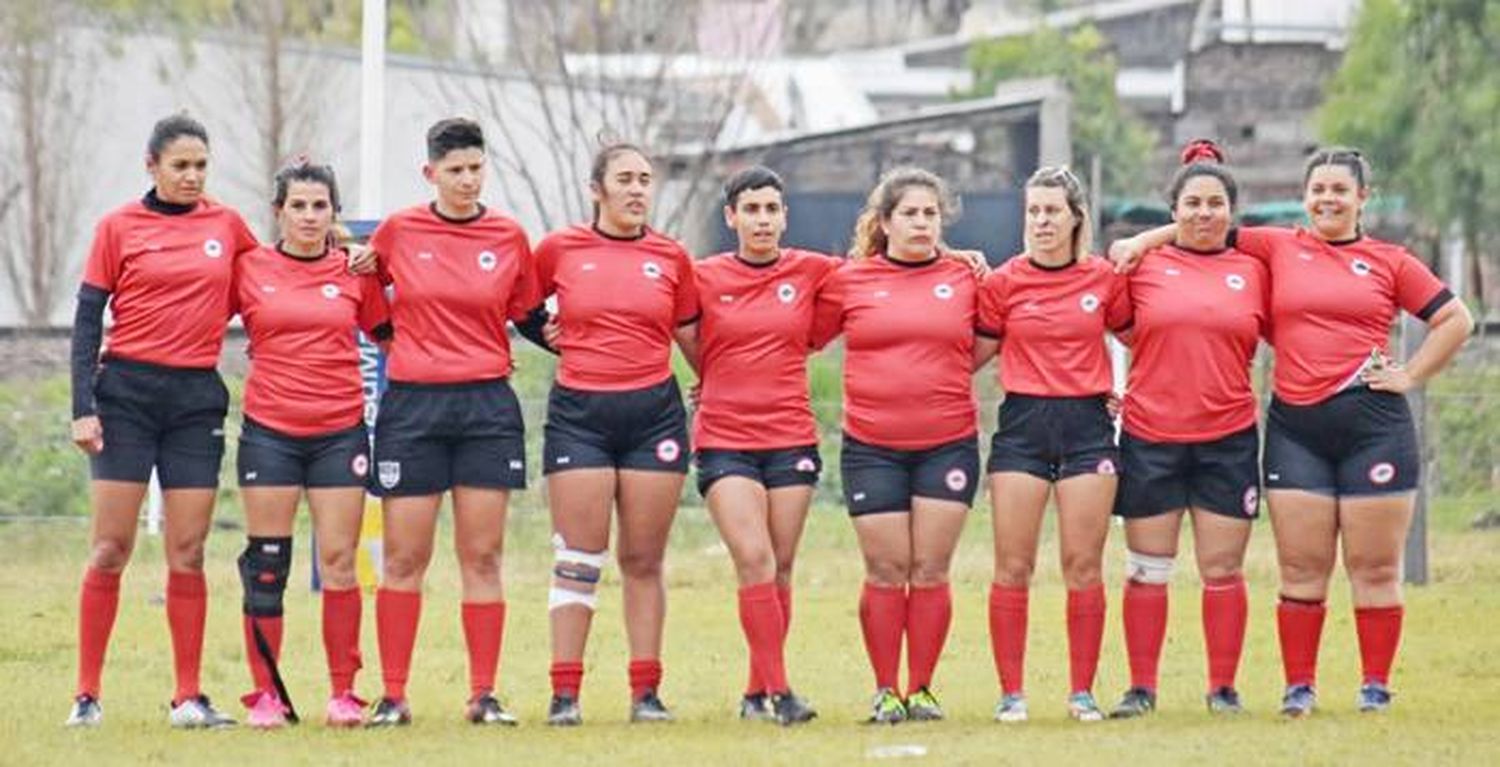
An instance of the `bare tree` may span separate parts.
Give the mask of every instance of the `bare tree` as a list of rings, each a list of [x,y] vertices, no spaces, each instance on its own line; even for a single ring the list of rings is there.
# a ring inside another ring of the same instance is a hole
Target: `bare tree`
[[[85,164],[78,161],[88,85],[80,73],[91,69],[92,56],[70,25],[80,10],[71,3],[54,0],[8,0],[0,5],[0,94],[15,130],[0,135],[0,264],[23,321],[29,326],[43,326],[53,319],[67,279],[68,256],[76,238],[76,195],[79,171]]]

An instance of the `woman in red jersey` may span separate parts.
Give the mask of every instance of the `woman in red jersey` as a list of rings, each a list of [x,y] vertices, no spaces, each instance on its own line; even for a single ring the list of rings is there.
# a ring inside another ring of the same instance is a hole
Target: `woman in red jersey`
[[[1125,519],[1127,570],[1123,596],[1123,620],[1132,684],[1111,714],[1114,719],[1140,716],[1155,710],[1158,662],[1166,630],[1168,594],[1183,516],[1191,516],[1195,556],[1202,585],[1202,621],[1208,669],[1207,707],[1213,713],[1237,713],[1243,709],[1234,683],[1246,629],[1247,595],[1242,569],[1259,499],[1259,441],[1256,398],[1249,375],[1258,342],[1268,327],[1269,276],[1261,262],[1226,245],[1238,188],[1232,175],[1221,164],[1224,155],[1212,142],[1198,141],[1183,150],[1184,165],[1173,178],[1168,197],[1179,230],[1174,243],[1154,250],[1128,280],[1133,320],[1129,341],[1133,352],[1123,410],[1120,486],[1114,510]]]
[[[507,380],[514,367],[505,322],[538,330],[545,317],[535,285],[533,258],[525,231],[514,221],[480,202],[486,168],[485,141],[479,124],[455,117],[435,123],[427,132],[427,162],[422,172],[437,193],[434,201],[392,213],[370,238],[382,282],[392,287],[391,319],[395,330],[387,370],[389,381],[377,414],[373,478],[384,505],[384,558],[382,582],[375,603],[384,692],[369,720],[371,726],[405,725],[411,721],[405,691],[421,612],[421,587],[432,552],[442,494],[451,492],[455,547],[462,585],[461,617],[469,663],[469,695],[465,717],[474,724],[516,724],[494,695],[506,612],[501,567],[509,494],[526,486],[524,430],[520,405]]]
[[[689,457],[686,415],[669,361],[674,336],[694,363],[689,326],[698,319],[698,303],[690,258],[680,244],[648,228],[647,221],[655,187],[652,165],[640,148],[619,144],[602,148],[592,163],[590,186],[595,208],[594,221],[551,233],[537,246],[538,272],[542,295],[556,295],[560,363],[549,401],[544,443],[544,468],[554,531],[555,563],[549,603],[552,643],[550,725],[567,726],[581,724],[582,661],[596,603],[596,590],[609,544],[612,507],[617,513],[626,628],[630,655],[631,722],[666,721],[672,717],[657,695],[662,675],[660,652],[666,603],[662,569],[669,529],[674,518]]]
[[[739,583],[739,612],[751,658],[750,678],[739,710],[742,719],[774,719],[784,725],[808,721],[817,713],[789,690],[783,653],[791,612],[793,562],[821,467],[817,428],[809,401],[806,361],[816,290],[840,261],[822,254],[780,246],[787,222],[782,178],[765,167],[753,166],[734,175],[725,183],[725,222],[738,238],[738,250],[698,261],[694,268],[697,290],[704,299],[697,329],[701,383],[693,435],[699,489],[733,559]]]
[[[870,717],[871,722],[942,719],[944,713],[931,689],[934,671],[952,618],[949,565],[977,486],[978,456],[972,370],[994,343],[975,344],[977,280],[968,265],[939,256],[943,225],[955,214],[952,200],[940,178],[922,169],[902,168],[888,172],[870,195],[856,226],[850,261],[830,276],[817,297],[812,344],[819,348],[840,334],[845,335],[843,489],[863,555],[866,574],[860,605],[861,624],[877,687]],[[897,691],[902,640],[907,644],[908,684],[905,698]]]
[[[999,382],[1005,392],[987,466],[994,525],[995,567],[989,610],[992,647],[1003,693],[994,715],[999,722],[1024,722],[1028,714],[1023,685],[1030,580],[1034,570],[1040,530],[1049,495],[1056,495],[1060,556],[1067,597],[1070,678],[1069,714],[1079,722],[1103,719],[1092,692],[1104,626],[1105,598],[1101,574],[1103,549],[1116,488],[1117,457],[1112,420],[1105,407],[1113,378],[1104,333],[1123,329],[1130,319],[1123,284],[1104,260],[1091,257],[1087,198],[1079,181],[1067,168],[1047,167],[1035,172],[1025,186],[1025,253],[1004,263],[982,284],[979,294],[979,333],[1000,341]]]
[[[209,156],[207,132],[201,124],[184,114],[158,120],[147,145],[146,165],[154,184],[144,197],[112,211],[98,224],[79,292],[72,342],[73,441],[91,457],[93,523],[90,554],[80,599],[78,693],[66,724],[73,727],[101,724],[100,678],[119,599],[119,581],[134,546],[139,510],[154,468],[163,491],[167,566],[166,611],[171,632],[176,683],[169,720],[175,728],[219,727],[233,724],[200,692],[199,677],[207,599],[202,560],[216,495],[229,393],[215,370],[230,312],[231,277],[235,258],[259,245],[237,212],[203,196]],[[115,320],[106,335],[101,320],[107,304]]]
[[[1265,261],[1271,276],[1271,341],[1275,348],[1274,397],[1267,414],[1263,478],[1277,545],[1281,586],[1278,623],[1286,685],[1281,713],[1292,718],[1307,715],[1316,707],[1316,664],[1330,578],[1340,547],[1351,587],[1364,678],[1356,702],[1360,711],[1381,712],[1390,706],[1389,678],[1402,625],[1401,556],[1414,507],[1420,460],[1413,420],[1403,394],[1440,372],[1472,331],[1473,321],[1466,307],[1407,249],[1365,236],[1359,219],[1370,190],[1370,169],[1359,151],[1326,148],[1309,157],[1304,171],[1304,205],[1311,227],[1294,229],[1248,228],[1237,231],[1234,246]],[[1403,310],[1427,322],[1430,333],[1404,366],[1385,354],[1392,323]],[[1169,226],[1120,243],[1116,258],[1126,264],[1173,233]]]
[[[244,395],[244,420],[236,463],[249,541],[238,562],[244,590],[245,648],[256,690],[245,697],[250,727],[269,728],[284,726],[289,709],[276,690],[262,648],[276,661],[281,648],[283,597],[291,565],[295,511],[305,492],[312,515],[322,582],[323,634],[332,687],[325,715],[329,726],[357,726],[363,722],[362,703],[353,693],[353,679],[360,666],[361,597],[354,573],[369,465],[369,443],[365,423],[356,328],[383,342],[391,337],[385,297],[377,278],[351,275],[345,267],[346,254],[331,244],[330,234],[340,205],[333,169],[303,161],[277,173],[273,201],[280,232],[279,242],[242,255],[235,265],[235,306],[247,331],[251,364]]]

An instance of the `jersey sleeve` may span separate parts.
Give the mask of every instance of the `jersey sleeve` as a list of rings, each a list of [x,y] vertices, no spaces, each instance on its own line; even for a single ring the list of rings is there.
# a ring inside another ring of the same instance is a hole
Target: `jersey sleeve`
[[[112,218],[105,218],[98,223],[85,266],[82,282],[109,293],[114,292],[119,276],[121,256],[116,239],[115,227]]]
[[[513,246],[519,265],[516,280],[512,287],[507,306],[507,317],[514,322],[524,321],[533,309],[542,304],[543,300],[538,284],[535,256],[523,231],[518,230]]]
[[[366,275],[360,278],[360,300],[357,319],[360,328],[367,336],[374,337],[374,331],[381,326],[390,323],[389,307],[386,299],[384,287],[376,275]]]
[[[238,257],[258,248],[260,244],[257,238],[243,218],[238,212],[230,210],[232,234],[235,242],[234,252]]]
[[[833,270],[818,288],[810,334],[810,348],[821,349],[839,335],[842,331],[844,307],[845,281],[841,276],[840,270]]]
[[[1396,249],[1396,259],[1394,279],[1394,289],[1397,303],[1402,309],[1424,321],[1430,320],[1442,306],[1454,298],[1450,290],[1418,259],[1404,248]]]
[[[677,325],[686,325],[696,321],[700,315],[699,293],[694,275],[694,266],[691,256],[684,250],[678,247],[675,257],[678,262],[680,278],[675,288],[674,299],[674,320]]]
[[[535,287],[538,297],[544,300],[556,292],[556,272],[562,248],[559,234],[553,234],[545,237],[539,242],[534,252],[535,278]]]
[[[381,285],[389,285],[393,283],[390,260],[395,251],[396,237],[392,218],[387,218],[374,231],[368,242],[369,248],[374,251],[376,258],[376,275]]]
[[[1230,246],[1263,262],[1268,262],[1275,249],[1281,244],[1296,237],[1295,230],[1276,227],[1239,227],[1233,230]]]
[[[1110,281],[1108,298],[1105,311],[1105,320],[1106,326],[1111,332],[1120,333],[1129,329],[1133,324],[1133,306],[1129,281],[1126,275],[1118,274],[1113,274]]]
[[[1008,285],[1008,280],[1002,271],[997,270],[988,275],[979,285],[977,292],[976,332],[987,337],[997,339],[1002,337],[1006,319],[1006,293]]]

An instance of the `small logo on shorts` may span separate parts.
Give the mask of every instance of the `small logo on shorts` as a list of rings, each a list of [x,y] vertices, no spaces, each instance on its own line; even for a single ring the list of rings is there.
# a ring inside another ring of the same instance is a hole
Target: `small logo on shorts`
[[[399,484],[401,475],[401,466],[399,461],[380,461],[377,465],[379,483],[383,488],[390,489],[395,487]]]
[[[365,454],[361,453],[354,456],[351,461],[350,468],[354,476],[362,478],[367,476],[369,459]]]
[[[960,492],[967,486],[968,478],[967,474],[962,468],[955,468],[948,471],[945,476],[945,483],[950,490],[956,492]]]
[[[1371,265],[1362,259],[1356,258],[1350,262],[1350,268],[1353,273],[1358,276],[1364,277],[1369,275],[1371,271]]]
[[[674,439],[668,438],[659,442],[656,446],[655,453],[658,460],[664,463],[670,463],[675,461],[679,457],[681,450],[679,443]]]
[[[1246,286],[1246,281],[1244,277],[1238,274],[1231,274],[1226,276],[1225,280],[1228,287],[1233,290],[1238,291],[1242,291]]]
[[[1099,308],[1100,300],[1094,293],[1085,293],[1080,299],[1079,304],[1081,309],[1087,313],[1093,313]]]
[[[657,280],[662,276],[662,269],[660,265],[654,261],[647,261],[642,264],[642,272],[648,279]]]
[[[1259,497],[1258,489],[1255,485],[1251,485],[1245,490],[1242,500],[1243,510],[1246,516],[1254,516],[1258,505]]]
[[[216,259],[221,257],[223,253],[223,245],[218,239],[208,239],[203,243],[202,248],[204,253],[207,257]]]
[[[517,459],[512,459],[508,461],[509,470],[518,471],[524,470],[524,464],[523,460]]]
[[[567,455],[564,455],[556,457],[555,462],[556,465],[569,465],[571,462],[571,457]]]
[[[338,286],[332,283],[326,283],[321,286],[321,292],[324,298],[329,299],[336,299],[340,294]]]
[[[249,471],[244,474],[243,479],[246,481],[255,481],[258,477],[258,471]]]
[[[1102,475],[1114,475],[1118,472],[1113,460],[1109,458],[1105,458],[1100,460],[1096,466],[1095,473]]]
[[[1395,478],[1396,472],[1394,465],[1388,462],[1381,462],[1372,466],[1368,474],[1369,479],[1375,484],[1380,485],[1384,485],[1390,482]]]
[[[851,500],[855,502],[859,502],[866,499],[866,493],[862,492],[856,492],[851,495]]]
[[[480,269],[484,271],[492,271],[496,268],[497,262],[497,257],[492,251],[484,250],[479,253],[477,257],[477,263]]]
[[[783,282],[777,288],[777,297],[780,302],[785,303],[790,303],[796,298],[797,292],[794,286],[790,283]]]
[[[817,471],[817,464],[811,457],[803,457],[796,462],[795,469],[800,472],[807,473],[812,473]]]
[[[933,288],[933,294],[938,298],[942,300],[948,300],[952,298],[954,294],[954,290],[950,284],[946,283],[940,283]]]

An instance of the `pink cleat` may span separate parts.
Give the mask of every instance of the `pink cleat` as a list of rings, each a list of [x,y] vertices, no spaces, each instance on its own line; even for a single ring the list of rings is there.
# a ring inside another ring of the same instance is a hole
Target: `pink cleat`
[[[242,697],[242,701],[249,709],[246,723],[249,727],[257,729],[277,729],[287,726],[286,707],[274,693],[263,691],[258,691]]]
[[[326,709],[325,724],[330,727],[358,727],[364,725],[363,709],[367,702],[354,695],[352,691],[346,691],[329,699]]]

